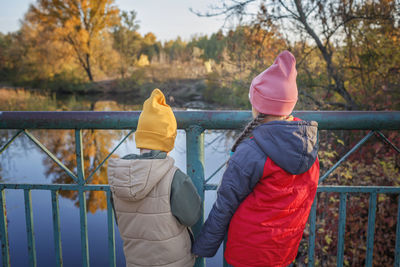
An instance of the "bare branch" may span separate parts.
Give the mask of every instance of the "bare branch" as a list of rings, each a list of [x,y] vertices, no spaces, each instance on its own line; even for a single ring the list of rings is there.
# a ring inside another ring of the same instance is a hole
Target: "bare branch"
[[[318,6],[319,5],[316,5],[312,8],[311,9],[306,15],[306,18],[308,18],[310,14],[311,15],[313,13]]]
[[[368,20],[375,21],[379,19],[388,20],[390,19],[384,16],[379,17],[361,16],[351,16],[344,20],[340,23],[327,34],[327,39],[329,39],[335,34],[338,29],[344,26],[350,22],[356,20]]]
[[[316,47],[312,47],[314,48],[310,49],[310,51],[304,54],[298,62],[297,65],[302,65],[304,60],[316,49]]]
[[[202,13],[198,11],[196,11],[191,8],[189,8],[190,12],[191,12],[200,17],[211,17],[230,14],[228,13],[243,14],[244,9],[249,3],[257,1],[255,0],[248,0],[243,2],[231,0],[236,4],[229,6],[224,3],[222,7],[215,6],[211,6],[210,9],[215,10],[219,10],[221,11],[210,13],[211,12]]]
[[[297,20],[298,18],[299,20],[299,15],[295,13],[286,6],[282,0],[279,0],[279,3],[283,6],[285,10],[291,14],[293,18]]]

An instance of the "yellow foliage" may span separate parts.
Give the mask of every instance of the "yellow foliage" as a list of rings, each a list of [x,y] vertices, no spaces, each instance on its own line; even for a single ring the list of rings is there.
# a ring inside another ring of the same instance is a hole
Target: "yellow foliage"
[[[332,241],[332,240],[331,236],[327,235],[326,234],[324,238],[327,244],[330,245],[330,244]]]
[[[142,67],[150,65],[150,63],[147,55],[143,54],[141,54],[139,59],[137,63],[137,66]]]
[[[204,64],[205,68],[207,73],[211,73],[212,71],[211,60],[207,60],[209,61],[205,61]]]
[[[155,43],[156,41],[156,36],[151,32],[147,33],[144,37],[143,40],[146,45],[151,45]]]
[[[198,58],[200,57],[204,54],[204,50],[202,49],[197,47],[193,47],[193,50],[192,55],[194,58]],[[172,41],[168,41],[171,43],[172,45]]]
[[[337,138],[337,142],[340,144],[344,146],[345,145],[343,141],[344,140],[338,139]]]
[[[94,111],[111,111],[118,110],[121,108],[117,105],[119,104],[115,101],[97,101],[94,105]]]
[[[95,47],[102,47],[97,44],[103,42],[104,38],[105,30],[118,23],[118,16],[119,10],[113,5],[115,0],[81,0],[83,1],[67,0],[62,1],[56,0],[38,0],[36,4],[32,4],[25,18],[26,22],[31,28],[43,33],[50,35],[52,40],[58,41],[63,43],[70,47],[73,51],[76,59],[86,72],[90,80],[92,80],[92,61],[95,54]]]

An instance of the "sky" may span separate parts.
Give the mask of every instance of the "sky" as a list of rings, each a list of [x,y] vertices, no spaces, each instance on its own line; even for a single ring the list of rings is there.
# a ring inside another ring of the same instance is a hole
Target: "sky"
[[[134,9],[137,13],[137,19],[140,25],[139,32],[142,34],[152,32],[156,35],[158,40],[163,41],[175,39],[179,36],[185,40],[189,40],[192,36],[197,35],[211,34],[218,31],[223,25],[224,21],[223,17],[213,17],[211,18],[199,17],[189,11],[189,8],[204,12],[210,10],[210,5],[218,3],[214,0],[144,0],[115,0],[116,5],[122,10],[130,11]],[[20,21],[28,9],[30,4],[37,2],[34,0],[0,0],[0,32],[5,33],[18,30],[20,26]]]

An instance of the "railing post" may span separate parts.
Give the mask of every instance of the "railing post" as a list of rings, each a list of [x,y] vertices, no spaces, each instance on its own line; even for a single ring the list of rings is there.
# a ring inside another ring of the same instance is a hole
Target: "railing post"
[[[109,259],[109,265],[110,267],[114,267],[116,266],[115,243],[115,236],[114,221],[115,223],[114,217],[114,213],[112,205],[112,195],[110,190],[107,190],[106,194],[107,200],[107,214],[108,234],[108,239]]]
[[[191,178],[202,200],[202,208],[201,206],[202,213],[200,218],[193,228],[194,235],[197,236],[203,224],[204,220],[204,160],[204,137],[203,128],[195,125],[186,128],[186,136],[187,158],[187,173]],[[205,266],[205,262],[204,258],[198,258],[196,261],[195,267],[201,267]]]
[[[84,267],[88,267],[89,265],[89,257],[88,240],[87,223],[87,219],[86,212],[87,214],[86,200],[86,196],[85,192],[82,188],[78,190],[79,199],[80,215],[80,222],[81,244],[82,262],[82,266]]]
[[[397,217],[396,233],[396,237],[395,254],[395,266],[400,266],[400,193],[398,196],[398,200]]]
[[[76,159],[77,163],[77,172],[79,187],[80,187],[78,191],[80,212],[81,242],[82,262],[82,266],[86,267],[89,266],[89,255],[88,242],[87,221],[87,217],[86,194],[82,187],[85,185],[84,168],[83,150],[82,141],[82,129],[76,129],[75,132]]]
[[[2,266],[6,267],[11,265],[10,264],[10,253],[9,249],[8,230],[8,226],[6,210],[6,204],[5,193],[4,189],[1,189],[0,194],[0,234],[1,240],[2,260]]]
[[[316,220],[317,200],[317,195],[316,195],[312,204],[310,213],[309,218],[309,239],[308,258],[308,262],[307,266],[309,267],[313,267],[315,264],[315,247],[316,227]]]
[[[338,238],[337,253],[337,265],[338,267],[343,266],[344,258],[344,240],[345,234],[346,214],[346,203],[347,193],[346,193],[341,192],[340,195],[339,216]]]
[[[28,249],[29,262],[29,266],[35,267],[37,266],[36,253],[35,239],[33,221],[32,203],[31,198],[31,192],[29,189],[25,189],[24,192],[25,205],[26,229],[27,233]]]
[[[59,191],[55,190],[52,190],[51,192],[52,206],[53,226],[54,243],[55,247],[56,262],[56,266],[61,267],[63,266],[62,251],[61,234],[60,229],[60,225],[59,204]]]
[[[373,191],[370,195],[368,214],[368,222],[367,243],[367,247],[366,262],[365,266],[367,267],[371,267],[373,264],[373,254],[374,242],[375,222],[376,213],[377,197],[377,193]]]
[[[82,131],[81,129],[77,129],[76,131],[75,129],[75,141],[76,153],[77,171],[78,181],[79,185],[83,185],[85,184],[84,169],[83,149],[82,138]]]

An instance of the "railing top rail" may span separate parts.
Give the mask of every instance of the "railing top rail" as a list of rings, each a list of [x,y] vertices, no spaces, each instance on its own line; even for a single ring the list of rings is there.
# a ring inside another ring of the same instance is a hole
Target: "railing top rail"
[[[0,129],[132,129],[136,127],[140,113],[140,111],[66,111],[59,112],[42,111],[0,111]],[[313,120],[319,122],[319,129],[334,130],[354,130],[358,129],[371,130],[400,130],[400,111],[294,111],[293,115],[304,120]],[[178,128],[185,129],[193,125],[197,125],[205,129],[239,129],[251,119],[251,111],[216,111],[206,110],[204,111],[174,111],[178,124]]]

